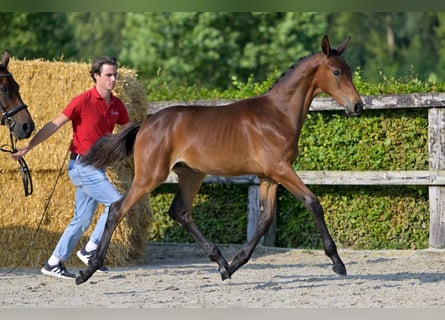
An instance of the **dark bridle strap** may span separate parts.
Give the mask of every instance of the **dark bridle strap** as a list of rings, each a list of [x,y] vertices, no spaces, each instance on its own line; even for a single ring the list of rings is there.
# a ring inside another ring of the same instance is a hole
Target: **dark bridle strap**
[[[22,180],[24,189],[25,197],[30,196],[33,192],[33,186],[31,174],[26,162],[23,158],[18,159],[20,166],[20,171],[22,176]]]
[[[30,196],[33,192],[33,186],[31,174],[27,164],[23,157],[18,160],[20,167],[20,171],[22,176],[22,180],[24,189],[25,197]],[[13,153],[17,152],[17,149],[16,149],[12,131],[12,129],[10,126],[10,143],[11,141],[10,149],[5,145],[0,146],[0,151],[4,152]]]
[[[20,105],[8,111],[4,106],[0,104],[2,108],[2,117],[1,121],[3,125],[6,120],[6,119],[13,116],[19,112],[27,109],[27,106],[23,104]]]

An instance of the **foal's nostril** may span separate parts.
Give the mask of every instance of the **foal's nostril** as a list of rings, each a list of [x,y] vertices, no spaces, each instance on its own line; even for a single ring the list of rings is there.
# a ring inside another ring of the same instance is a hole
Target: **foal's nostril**
[[[356,103],[354,107],[354,112],[357,113],[361,113],[363,110],[363,104],[361,103]]]
[[[23,125],[23,131],[27,134],[31,134],[34,129],[34,123],[26,123],[24,124]]]

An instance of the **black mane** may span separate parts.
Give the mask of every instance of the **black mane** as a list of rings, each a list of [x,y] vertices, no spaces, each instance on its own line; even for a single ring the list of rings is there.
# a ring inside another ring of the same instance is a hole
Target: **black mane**
[[[284,72],[280,75],[280,76],[273,84],[269,89],[268,91],[270,91],[274,86],[280,82],[290,74],[291,74],[298,65],[307,59],[311,57],[317,53],[312,53],[312,54],[305,56],[301,57]]]

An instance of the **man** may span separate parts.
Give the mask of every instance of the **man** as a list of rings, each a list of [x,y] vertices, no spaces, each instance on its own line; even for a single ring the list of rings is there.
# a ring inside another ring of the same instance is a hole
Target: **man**
[[[75,199],[74,215],[70,223],[65,229],[50,258],[45,262],[41,272],[46,275],[69,279],[75,278],[75,274],[70,273],[63,264],[68,258],[80,240],[83,233],[87,230],[91,223],[98,203],[104,203],[105,209],[100,217],[87,244],[76,254],[86,265],[95,251],[103,233],[110,205],[122,197],[110,182],[103,170],[99,170],[91,166],[80,165],[79,160],[93,145],[100,137],[111,134],[116,124],[123,125],[129,123],[128,113],[122,101],[111,93],[117,80],[117,62],[114,58],[106,57],[101,57],[93,62],[90,73],[95,85],[89,90],[72,99],[61,113],[42,127],[30,141],[28,145],[12,155],[13,159],[18,160],[33,148],[47,139],[68,122],[72,122],[73,138],[70,148],[71,153],[68,165],[68,175],[76,188]],[[104,264],[98,271],[104,272],[109,271]]]

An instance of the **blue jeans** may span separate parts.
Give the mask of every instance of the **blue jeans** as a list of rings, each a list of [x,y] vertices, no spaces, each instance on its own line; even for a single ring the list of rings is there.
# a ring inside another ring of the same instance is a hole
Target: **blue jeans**
[[[121,198],[121,195],[110,182],[104,170],[99,170],[91,166],[82,165],[76,160],[69,160],[68,167],[68,174],[72,182],[76,188],[75,199],[74,216],[62,235],[53,253],[53,255],[62,261],[66,261],[79,241],[82,235],[90,226],[99,202],[105,205],[105,209],[98,220],[90,239],[94,243],[98,244],[102,236],[107,218],[110,205]]]

